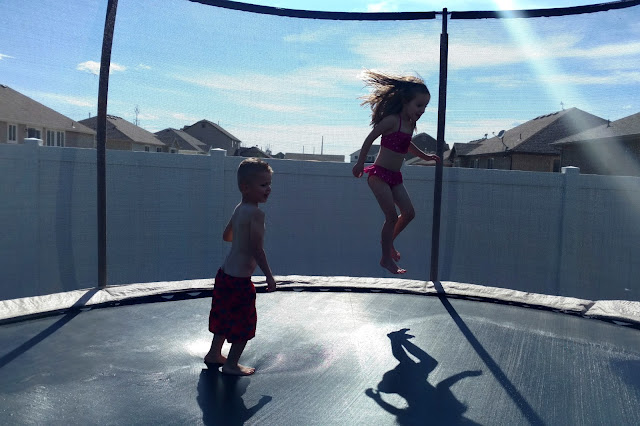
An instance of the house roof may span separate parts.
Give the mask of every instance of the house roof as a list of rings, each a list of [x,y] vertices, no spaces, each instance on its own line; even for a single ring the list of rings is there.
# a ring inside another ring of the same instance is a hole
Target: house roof
[[[463,154],[456,148],[456,154],[470,156],[503,153],[507,151],[532,154],[560,154],[559,148],[552,143],[568,136],[603,124],[606,120],[576,108],[571,108],[566,110],[559,111],[537,117],[527,122],[506,131],[502,139],[495,136],[479,142],[469,151]]]
[[[152,133],[128,121],[116,116],[107,115],[106,138],[114,140],[127,140],[133,142],[144,144],[164,147],[166,145]],[[97,129],[97,116],[96,116],[80,121],[80,122],[93,129]]]
[[[170,128],[168,128],[155,133],[155,136],[167,145],[171,145],[175,142],[180,150],[200,152],[205,152],[206,146],[208,146],[196,138],[181,130]]]
[[[428,134],[426,133],[420,133],[412,136],[412,141],[417,147],[426,152],[436,152],[437,148],[437,140]]]
[[[481,142],[486,139],[482,139],[480,140],[473,141],[466,143],[455,143],[451,151],[455,153],[455,155],[462,156],[466,155],[470,152],[474,150]]]
[[[205,119],[203,119],[189,126],[185,126],[182,130],[188,129],[197,125],[204,122],[205,123],[213,127],[234,141],[241,142],[238,138],[234,136],[230,133],[218,125],[217,124]]]
[[[559,145],[601,139],[605,139],[628,136],[640,135],[640,113],[637,113],[618,120],[595,127],[571,136],[565,137],[554,144]]]
[[[259,147],[241,147],[236,149],[233,156],[251,157],[268,158],[272,157],[266,153],[258,148]]]
[[[61,130],[85,134],[95,135],[95,131],[86,126],[75,121],[5,85],[0,85],[0,121],[39,127],[43,127],[53,130]]]

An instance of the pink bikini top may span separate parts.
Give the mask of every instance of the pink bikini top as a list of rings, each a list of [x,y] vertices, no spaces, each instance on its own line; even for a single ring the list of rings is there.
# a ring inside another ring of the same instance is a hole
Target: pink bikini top
[[[405,154],[409,151],[408,150],[413,135],[406,133],[400,131],[401,125],[401,118],[399,127],[397,131],[383,136],[381,138],[381,146],[391,150],[398,153]]]

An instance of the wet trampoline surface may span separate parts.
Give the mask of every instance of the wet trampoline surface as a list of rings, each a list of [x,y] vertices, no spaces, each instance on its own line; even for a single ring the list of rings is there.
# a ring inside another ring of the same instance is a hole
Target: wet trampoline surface
[[[212,339],[207,327],[210,298],[203,298],[97,309],[1,325],[0,333],[0,424],[271,424],[275,425],[510,424],[599,424],[640,425],[640,331],[582,317],[499,304],[405,294],[345,292],[278,292],[258,295],[258,329],[256,338],[250,341],[240,362],[257,368],[255,376],[240,378],[225,376],[201,363]]]

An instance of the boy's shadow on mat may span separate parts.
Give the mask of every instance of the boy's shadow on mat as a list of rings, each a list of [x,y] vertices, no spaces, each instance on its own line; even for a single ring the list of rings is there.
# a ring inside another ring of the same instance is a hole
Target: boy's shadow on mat
[[[242,425],[264,406],[272,400],[271,396],[263,395],[257,404],[250,408],[246,407],[241,395],[246,392],[250,379],[234,376],[224,375],[212,367],[212,369],[203,369],[199,379],[197,400],[203,414],[203,425]]]
[[[467,407],[461,402],[457,400],[451,391],[451,387],[461,379],[482,374],[479,370],[461,372],[450,377],[433,386],[427,381],[428,375],[437,367],[437,361],[409,340],[414,336],[407,334],[408,328],[388,333],[391,343],[392,354],[400,363],[393,369],[386,372],[376,389],[369,388],[364,392],[388,412],[396,416],[398,424],[402,425],[423,424],[427,423],[434,425],[468,424],[472,425],[477,423],[463,417]],[[397,394],[406,400],[407,406],[403,408],[399,408],[387,402],[383,398],[382,393]],[[408,353],[417,358],[418,362],[409,357]]]

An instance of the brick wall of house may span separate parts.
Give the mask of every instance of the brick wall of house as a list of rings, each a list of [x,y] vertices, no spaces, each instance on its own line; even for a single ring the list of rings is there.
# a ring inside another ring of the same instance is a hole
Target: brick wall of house
[[[547,172],[554,172],[554,160],[559,161],[561,156],[543,155],[521,154],[514,153],[512,156],[512,170]]]
[[[582,173],[587,174],[617,175],[626,176],[640,176],[640,136],[631,136],[622,140],[610,141],[597,141],[589,143],[584,143],[563,145],[562,150],[562,165],[579,167]]]

